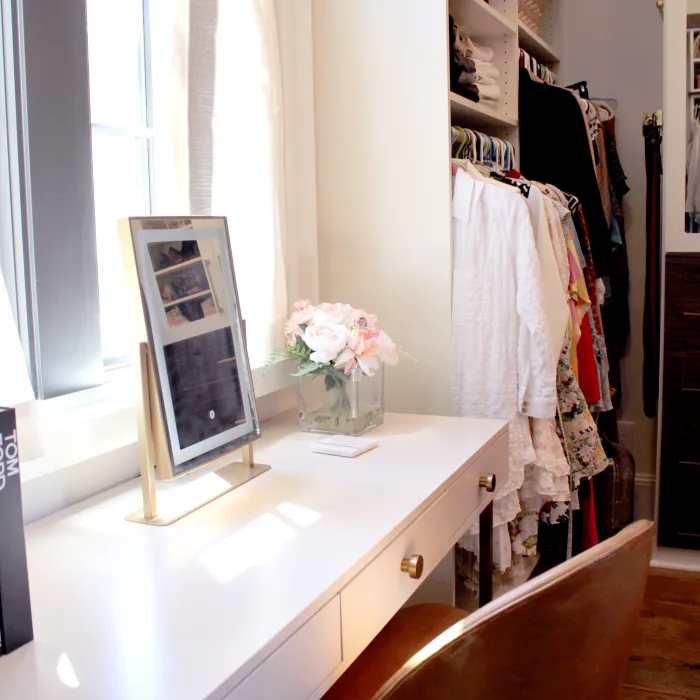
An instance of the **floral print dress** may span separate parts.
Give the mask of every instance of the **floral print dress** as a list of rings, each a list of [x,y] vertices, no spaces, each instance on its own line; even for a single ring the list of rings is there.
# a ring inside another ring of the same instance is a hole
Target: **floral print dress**
[[[557,381],[559,400],[559,412],[560,420],[557,424],[557,433],[564,444],[571,470],[572,484],[575,489],[583,477],[591,477],[605,470],[611,464],[603,448],[595,422],[574,374],[571,364],[571,336],[567,336],[559,361]]]

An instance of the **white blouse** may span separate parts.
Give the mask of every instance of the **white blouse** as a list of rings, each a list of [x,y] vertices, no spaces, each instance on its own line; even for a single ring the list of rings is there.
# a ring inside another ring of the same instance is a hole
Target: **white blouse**
[[[510,565],[510,547],[506,524],[520,512],[518,490],[523,484],[525,465],[535,460],[527,416],[553,418],[556,411],[556,363],[561,346],[553,358],[549,336],[547,308],[538,251],[526,201],[517,189],[498,185],[459,170],[456,177],[453,201],[453,248],[454,254],[452,328],[452,404],[455,415],[497,418],[510,420],[510,459],[508,480],[497,486],[494,513],[496,550],[494,560],[503,570]],[[475,549],[474,537],[467,536],[463,544],[469,549]]]

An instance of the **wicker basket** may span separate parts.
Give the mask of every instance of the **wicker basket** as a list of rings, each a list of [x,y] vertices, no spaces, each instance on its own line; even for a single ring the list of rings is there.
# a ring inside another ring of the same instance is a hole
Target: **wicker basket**
[[[531,29],[539,35],[544,12],[545,3],[549,0],[519,0],[519,17],[526,26]]]

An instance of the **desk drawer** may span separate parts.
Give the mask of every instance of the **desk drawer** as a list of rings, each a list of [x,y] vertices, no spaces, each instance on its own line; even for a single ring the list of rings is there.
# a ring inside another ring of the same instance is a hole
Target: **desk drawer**
[[[700,256],[696,254],[669,254],[666,258],[666,303],[665,326],[668,333],[674,338],[678,334],[682,334],[686,348],[691,340],[696,349],[700,336]]]
[[[327,604],[308,622],[286,641],[227,696],[225,700],[270,700],[274,698],[283,698],[287,700],[305,700],[342,662],[341,643],[340,596],[336,596]]]
[[[438,564],[463,532],[470,520],[478,515],[489,495],[478,487],[479,477],[493,473],[499,479],[504,479],[508,461],[508,437],[504,436],[470,465],[465,473],[431,506],[390,544],[341,591],[343,648],[344,660],[352,662],[356,658]],[[424,573],[420,580],[410,578],[408,574],[401,571],[401,560],[419,554],[424,558]]]

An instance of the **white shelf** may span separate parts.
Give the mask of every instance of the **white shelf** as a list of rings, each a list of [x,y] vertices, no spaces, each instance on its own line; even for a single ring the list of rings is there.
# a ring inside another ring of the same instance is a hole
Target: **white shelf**
[[[483,0],[451,0],[450,9],[456,23],[463,35],[475,38],[513,34],[517,32],[517,27],[509,21],[507,17]]]
[[[178,305],[178,304],[199,298],[210,295],[212,295],[211,289],[195,293],[181,298],[176,300],[170,301],[163,304],[164,308],[168,309]]]
[[[518,25],[518,31],[519,45],[541,63],[549,64],[553,63],[557,63],[561,60],[554,51],[552,47],[532,30],[519,20]]]
[[[516,118],[508,117],[482,101],[478,103],[472,101],[453,92],[450,92],[450,103],[453,123],[455,123],[454,117],[458,117],[460,123],[455,124],[481,129],[490,128],[507,128],[517,126],[518,122]]]
[[[156,277],[168,274],[172,272],[177,271],[184,268],[192,265],[203,260],[201,256],[167,267],[168,268],[163,268],[155,272]]]
[[[689,90],[688,93],[690,95],[700,95],[700,89],[692,89],[694,90]]]

